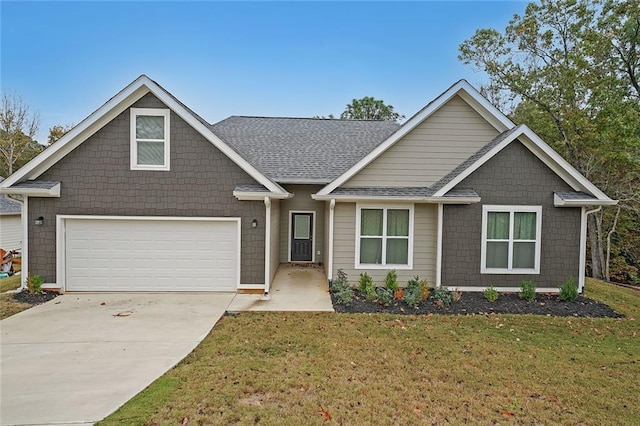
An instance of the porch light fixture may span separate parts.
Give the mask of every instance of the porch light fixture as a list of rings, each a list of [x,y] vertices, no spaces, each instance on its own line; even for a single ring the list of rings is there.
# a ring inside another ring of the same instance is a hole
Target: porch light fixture
[[[38,216],[40,217],[36,218],[34,222],[36,226],[40,226],[43,225],[44,220],[43,216]]]
[[[257,228],[258,224],[258,223],[257,219],[254,219],[251,223],[252,228]]]

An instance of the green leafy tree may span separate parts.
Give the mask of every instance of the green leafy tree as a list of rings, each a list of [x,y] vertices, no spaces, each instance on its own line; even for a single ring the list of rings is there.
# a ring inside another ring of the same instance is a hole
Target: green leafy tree
[[[364,97],[360,99],[353,99],[351,103],[347,105],[340,117],[341,119],[354,120],[382,120],[398,122],[405,118],[404,116],[394,111],[394,106],[385,104],[383,100],[378,100],[373,97]]]
[[[634,233],[630,224],[640,210],[640,112],[638,74],[640,67],[640,9],[638,0],[543,0],[528,4],[523,16],[515,15],[503,32],[492,29],[481,29],[459,47],[459,59],[486,72],[489,77],[492,97],[502,102],[508,101],[517,106],[510,111],[514,121],[526,123],[562,154],[578,170],[615,198],[621,200],[620,206],[590,215],[588,224],[592,274],[598,278],[608,275],[608,257],[619,252],[614,235],[621,231]],[[626,260],[637,262],[631,255]]]
[[[38,130],[40,122],[39,114],[31,110],[30,106],[19,96],[16,94],[3,93],[0,102],[0,175],[6,176],[10,175],[19,168],[44,149],[44,147],[36,142],[34,138]]]
[[[70,130],[74,127],[71,123],[66,125],[55,125],[49,129],[48,144],[50,145],[54,143],[66,134]]]

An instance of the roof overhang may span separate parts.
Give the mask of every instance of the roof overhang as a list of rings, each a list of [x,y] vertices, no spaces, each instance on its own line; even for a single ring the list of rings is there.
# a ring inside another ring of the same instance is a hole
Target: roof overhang
[[[479,203],[482,197],[435,197],[413,196],[368,196],[364,195],[360,196],[356,195],[330,195],[311,194],[312,199],[320,201],[327,201],[334,200],[337,202],[364,202],[368,201],[383,202],[395,202],[418,203],[445,204],[456,204],[465,205]]]
[[[241,201],[263,201],[267,197],[273,199],[288,199],[293,197],[293,194],[289,193],[277,193],[261,191],[237,191],[233,190],[233,196],[237,199]]]
[[[608,200],[602,200],[595,198],[587,198],[565,199],[558,195],[559,194],[554,193],[554,207],[573,207],[596,206],[610,206],[618,204],[618,200],[606,199]]]
[[[0,193],[4,194],[17,195],[29,196],[34,197],[42,197],[59,198],[61,191],[61,186],[60,181],[54,185],[48,188],[42,187],[12,187],[6,188],[0,186]]]

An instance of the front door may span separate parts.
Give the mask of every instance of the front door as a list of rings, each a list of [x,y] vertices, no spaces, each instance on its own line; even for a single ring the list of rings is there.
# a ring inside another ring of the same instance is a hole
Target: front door
[[[313,213],[291,213],[291,261],[313,261]]]

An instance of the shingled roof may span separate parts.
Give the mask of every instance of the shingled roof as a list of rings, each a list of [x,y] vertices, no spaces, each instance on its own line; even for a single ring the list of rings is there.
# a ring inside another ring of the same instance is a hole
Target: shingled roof
[[[0,215],[15,215],[21,213],[21,205],[17,202],[8,198],[8,197],[0,193]],[[0,183],[5,179],[2,177],[0,177]]]
[[[327,183],[334,179],[365,156],[397,130],[400,126],[396,123],[388,121],[346,120],[303,118],[280,118],[232,116],[211,126],[210,130],[270,179],[280,183]]]

